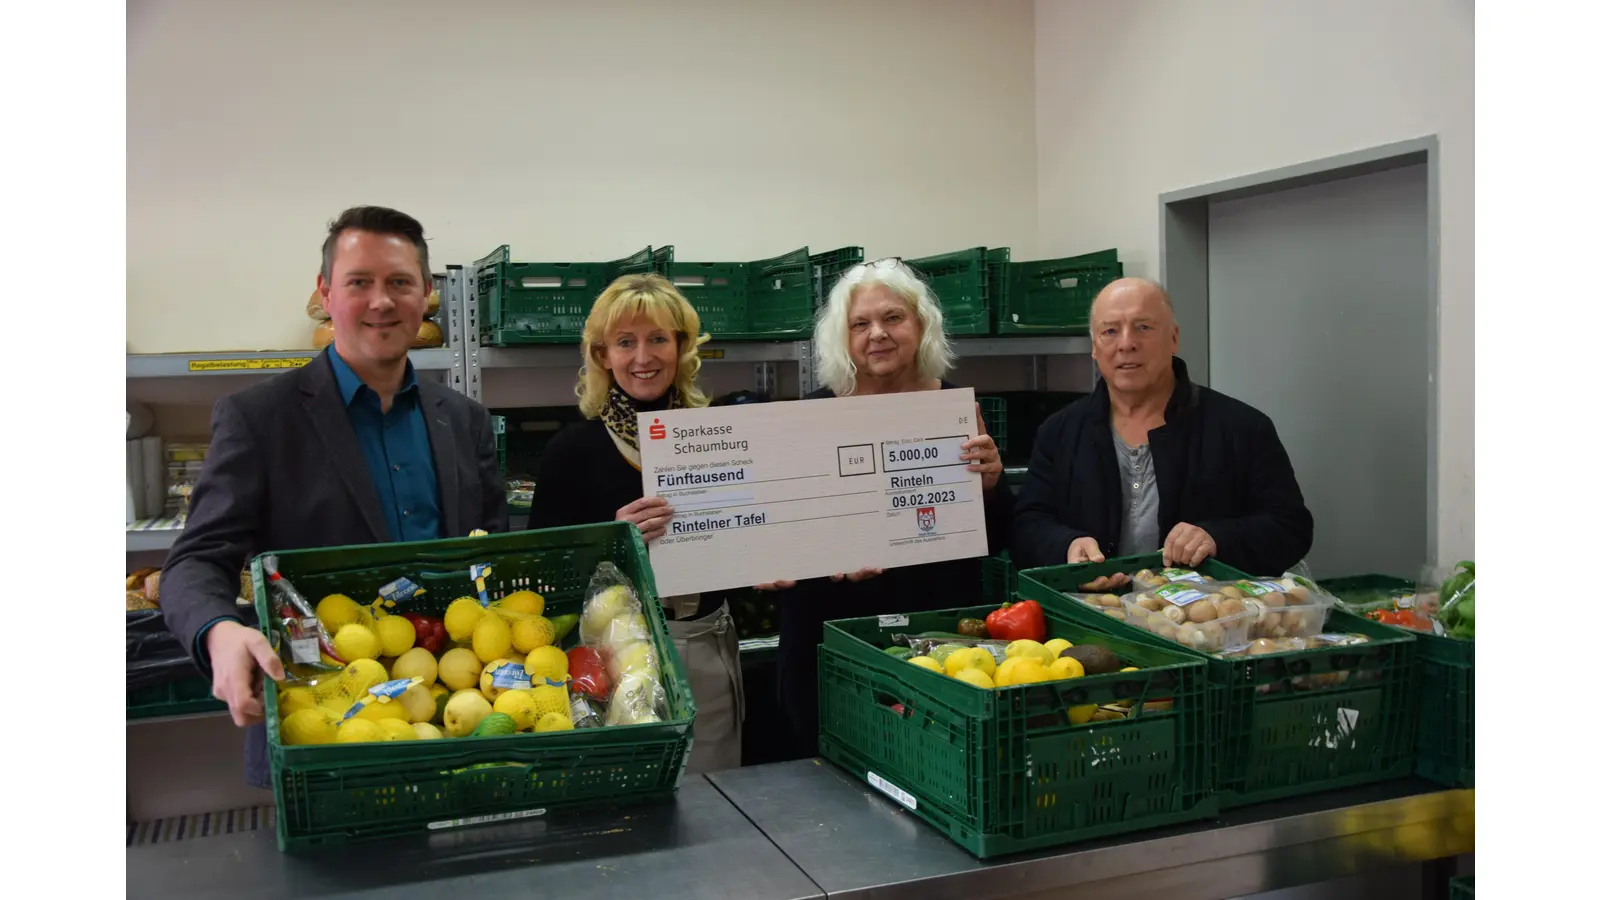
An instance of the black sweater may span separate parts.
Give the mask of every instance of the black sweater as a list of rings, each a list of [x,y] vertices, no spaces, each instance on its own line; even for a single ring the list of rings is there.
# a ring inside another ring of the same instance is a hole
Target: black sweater
[[[982,558],[970,558],[886,569],[881,575],[856,583],[821,578],[802,581],[795,588],[778,593],[781,598],[778,663],[781,699],[787,710],[802,754],[815,754],[817,723],[817,660],[823,625],[826,620],[959,607],[982,603]],[[991,556],[1000,553],[1007,546],[1013,511],[1013,494],[1002,479],[993,490],[984,492],[984,510]],[[806,399],[832,398],[834,394],[825,388],[808,395]],[[948,382],[940,382],[943,390],[958,387]]]
[[[1177,385],[1165,411],[1165,424],[1148,434],[1159,496],[1159,525],[1162,538],[1181,521],[1204,528],[1217,544],[1217,560],[1255,575],[1276,576],[1302,559],[1312,546],[1313,524],[1288,456],[1269,417],[1245,403],[1191,382],[1182,359],[1173,359]],[[1111,429],[1111,407],[1106,385],[1102,380],[1092,394],[1049,416],[1038,430],[1028,471],[1017,498],[1011,557],[1019,569],[1064,564],[1072,540],[1092,535],[1107,558],[1118,556],[1122,513],[1121,479]]]
[[[600,419],[592,419],[566,426],[552,438],[539,462],[528,522],[529,530],[614,521],[618,510],[644,496],[642,476],[618,450]]]

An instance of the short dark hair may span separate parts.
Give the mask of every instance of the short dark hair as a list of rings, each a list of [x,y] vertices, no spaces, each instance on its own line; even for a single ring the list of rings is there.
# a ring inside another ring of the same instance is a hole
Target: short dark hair
[[[422,271],[423,286],[431,291],[432,277],[423,226],[417,219],[397,210],[376,206],[360,206],[347,209],[329,225],[328,234],[323,244],[321,273],[324,280],[330,282],[338,238],[344,231],[353,229],[404,237],[416,247]]]

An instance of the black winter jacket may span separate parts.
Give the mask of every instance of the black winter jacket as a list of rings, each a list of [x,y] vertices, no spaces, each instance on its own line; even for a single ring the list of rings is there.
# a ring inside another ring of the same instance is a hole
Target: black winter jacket
[[[1190,381],[1184,361],[1173,358],[1177,385],[1165,411],[1165,424],[1148,434],[1159,494],[1159,525],[1162,538],[1181,521],[1203,528],[1217,544],[1217,560],[1254,575],[1277,576],[1302,559],[1312,546],[1313,524],[1287,454],[1269,417],[1247,404]],[[1090,395],[1052,414],[1039,428],[1029,468],[1016,502],[1012,541],[1012,557],[1019,569],[1064,564],[1070,544],[1079,537],[1093,536],[1107,559],[1118,556],[1122,515],[1121,480],[1111,428],[1111,406],[1103,380]]]

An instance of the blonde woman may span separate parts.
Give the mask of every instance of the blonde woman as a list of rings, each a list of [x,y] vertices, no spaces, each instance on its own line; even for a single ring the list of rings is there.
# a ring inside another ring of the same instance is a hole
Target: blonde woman
[[[701,334],[699,315],[669,280],[657,274],[626,275],[610,284],[594,303],[584,329],[577,395],[584,421],[565,428],[552,439],[540,461],[529,516],[529,529],[618,521],[636,524],[647,543],[663,535],[674,512],[662,498],[643,498],[637,423],[640,412],[708,406],[708,398],[695,384],[700,365],[697,349],[709,336]],[[685,664],[698,711],[689,772],[711,771],[739,766],[743,697],[736,633],[725,597],[707,594],[663,599],[673,639]]]
[[[814,337],[821,387],[806,399],[957,388],[945,378],[955,358],[936,297],[913,269],[895,258],[857,266],[845,273],[833,288],[817,320]],[[975,605],[982,602],[982,559],[973,558],[882,570],[868,570],[802,582],[762,585],[762,589],[781,589],[778,671],[780,702],[789,715],[800,755],[814,755],[818,733],[817,658],[823,623],[829,619],[901,613]],[[979,434],[962,446],[969,471],[980,472],[990,555],[999,553],[1007,547],[1014,495],[1001,481],[1003,467],[998,450],[978,414]]]

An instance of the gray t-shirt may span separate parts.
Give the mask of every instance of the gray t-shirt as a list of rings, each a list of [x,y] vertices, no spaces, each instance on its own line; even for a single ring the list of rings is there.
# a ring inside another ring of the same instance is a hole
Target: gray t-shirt
[[[1159,498],[1152,457],[1148,443],[1133,449],[1113,430],[1122,484],[1122,535],[1118,550],[1119,556],[1140,555],[1159,551],[1162,546],[1158,516]]]

